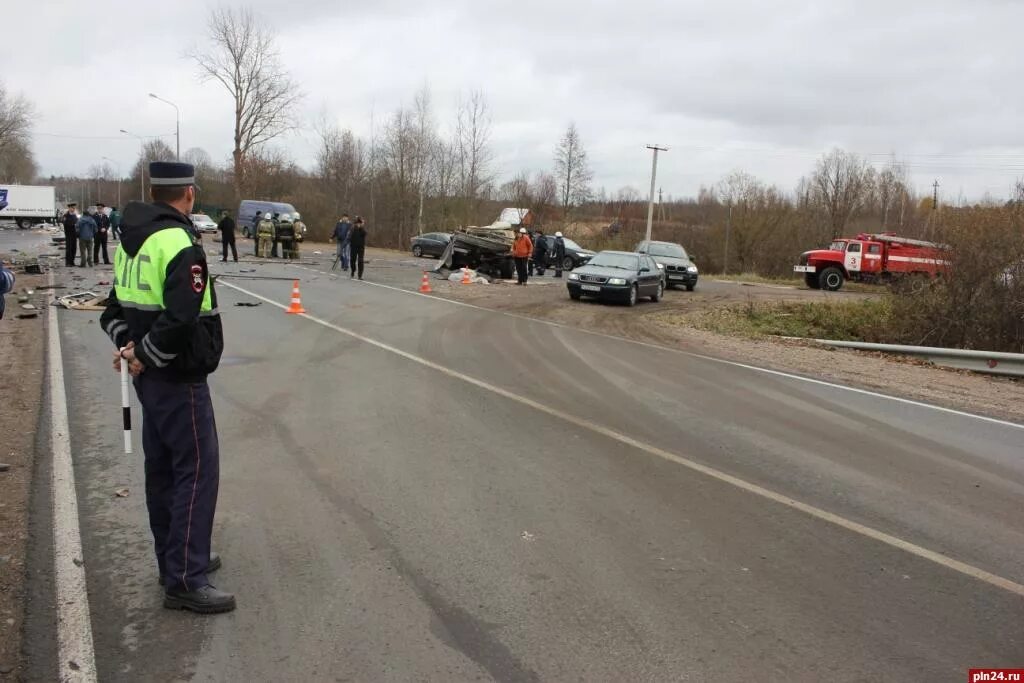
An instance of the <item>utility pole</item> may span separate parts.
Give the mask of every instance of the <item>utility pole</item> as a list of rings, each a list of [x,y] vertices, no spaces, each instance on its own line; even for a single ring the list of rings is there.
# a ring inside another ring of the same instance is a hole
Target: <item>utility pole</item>
[[[655,144],[645,146],[649,149],[653,151],[652,168],[649,207],[646,231],[646,241],[650,242],[652,234],[652,230],[654,203],[654,199],[656,184],[657,160],[659,151],[668,151],[668,147],[661,147]]]
[[[936,211],[938,207],[938,189],[940,186],[936,178],[933,184],[933,211]]]

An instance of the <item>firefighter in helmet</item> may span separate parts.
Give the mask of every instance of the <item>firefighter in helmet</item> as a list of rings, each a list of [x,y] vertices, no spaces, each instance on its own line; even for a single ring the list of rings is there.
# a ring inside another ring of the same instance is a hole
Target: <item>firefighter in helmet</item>
[[[277,232],[277,238],[281,246],[281,257],[287,259],[294,259],[295,227],[291,214],[284,213],[280,217]]]
[[[257,226],[258,248],[258,255],[263,258],[268,258],[271,254],[272,246],[276,238],[276,230],[275,225],[269,213],[264,213],[260,221]]]

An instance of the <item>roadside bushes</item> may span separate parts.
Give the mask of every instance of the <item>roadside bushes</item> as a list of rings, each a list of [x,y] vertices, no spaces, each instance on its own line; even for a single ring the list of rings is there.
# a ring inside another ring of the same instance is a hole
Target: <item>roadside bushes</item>
[[[946,210],[936,231],[939,240],[950,245],[952,266],[947,276],[931,281],[904,280],[894,287],[892,297],[892,335],[902,343],[1024,353],[1024,234],[1020,206]]]

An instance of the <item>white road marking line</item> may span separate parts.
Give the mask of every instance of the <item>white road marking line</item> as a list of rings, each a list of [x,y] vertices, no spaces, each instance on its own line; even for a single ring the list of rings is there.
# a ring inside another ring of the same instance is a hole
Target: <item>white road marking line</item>
[[[95,682],[97,677],[85,568],[81,540],[75,479],[71,453],[70,438],[57,307],[50,305],[48,317],[48,355],[51,419],[53,528],[59,670],[61,681]],[[52,272],[48,283],[53,284]]]
[[[428,298],[432,300],[522,320],[526,320],[574,332],[637,345],[648,348],[675,353],[708,361],[822,386],[887,400],[973,419],[1002,426],[1024,430],[1024,424],[1008,421],[915,400],[886,394],[870,390],[853,387],[791,373],[724,359],[675,348],[576,327],[556,322],[493,309],[422,293],[380,283],[369,282],[364,280],[362,284],[394,291],[408,295]],[[324,272],[303,266],[293,266],[320,273]]]
[[[755,495],[804,513],[810,516],[890,546],[1024,598],[1024,585],[889,534],[795,499],[690,459],[662,449],[590,421],[559,410],[413,354],[307,314],[299,316],[322,326],[472,385],[610,439],[687,468]],[[233,289],[283,310],[287,310],[287,306],[228,282],[220,283]]]

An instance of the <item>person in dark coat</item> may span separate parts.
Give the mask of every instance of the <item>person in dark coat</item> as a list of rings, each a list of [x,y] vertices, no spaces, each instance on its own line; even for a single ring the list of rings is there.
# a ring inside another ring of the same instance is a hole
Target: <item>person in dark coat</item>
[[[555,278],[561,278],[563,271],[563,263],[565,256],[565,247],[563,235],[560,231],[555,233],[552,255],[555,263]]]
[[[111,225],[110,220],[105,211],[106,206],[102,203],[98,203],[94,216],[97,226],[96,234],[93,244],[93,264],[99,265],[99,257],[102,252],[103,263],[109,265],[110,263],[107,247],[110,228]]]
[[[221,239],[223,250],[221,262],[226,262],[227,260],[229,245],[233,256],[233,261],[238,262],[238,258],[235,239],[235,223],[226,209],[222,213],[222,218],[218,224],[218,228],[221,233]]]
[[[365,249],[367,237],[367,231],[363,219],[357,216],[350,232],[349,239],[351,263],[351,271],[350,278],[354,277],[358,272],[358,279],[363,280]]]
[[[533,256],[533,263],[535,270],[537,276],[543,276],[546,268],[547,250],[548,252],[547,240],[542,231],[538,231],[535,236]]]
[[[69,267],[74,267],[78,241],[76,228],[78,220],[77,206],[74,202],[67,205],[67,210],[62,220],[65,238],[65,265]]]

